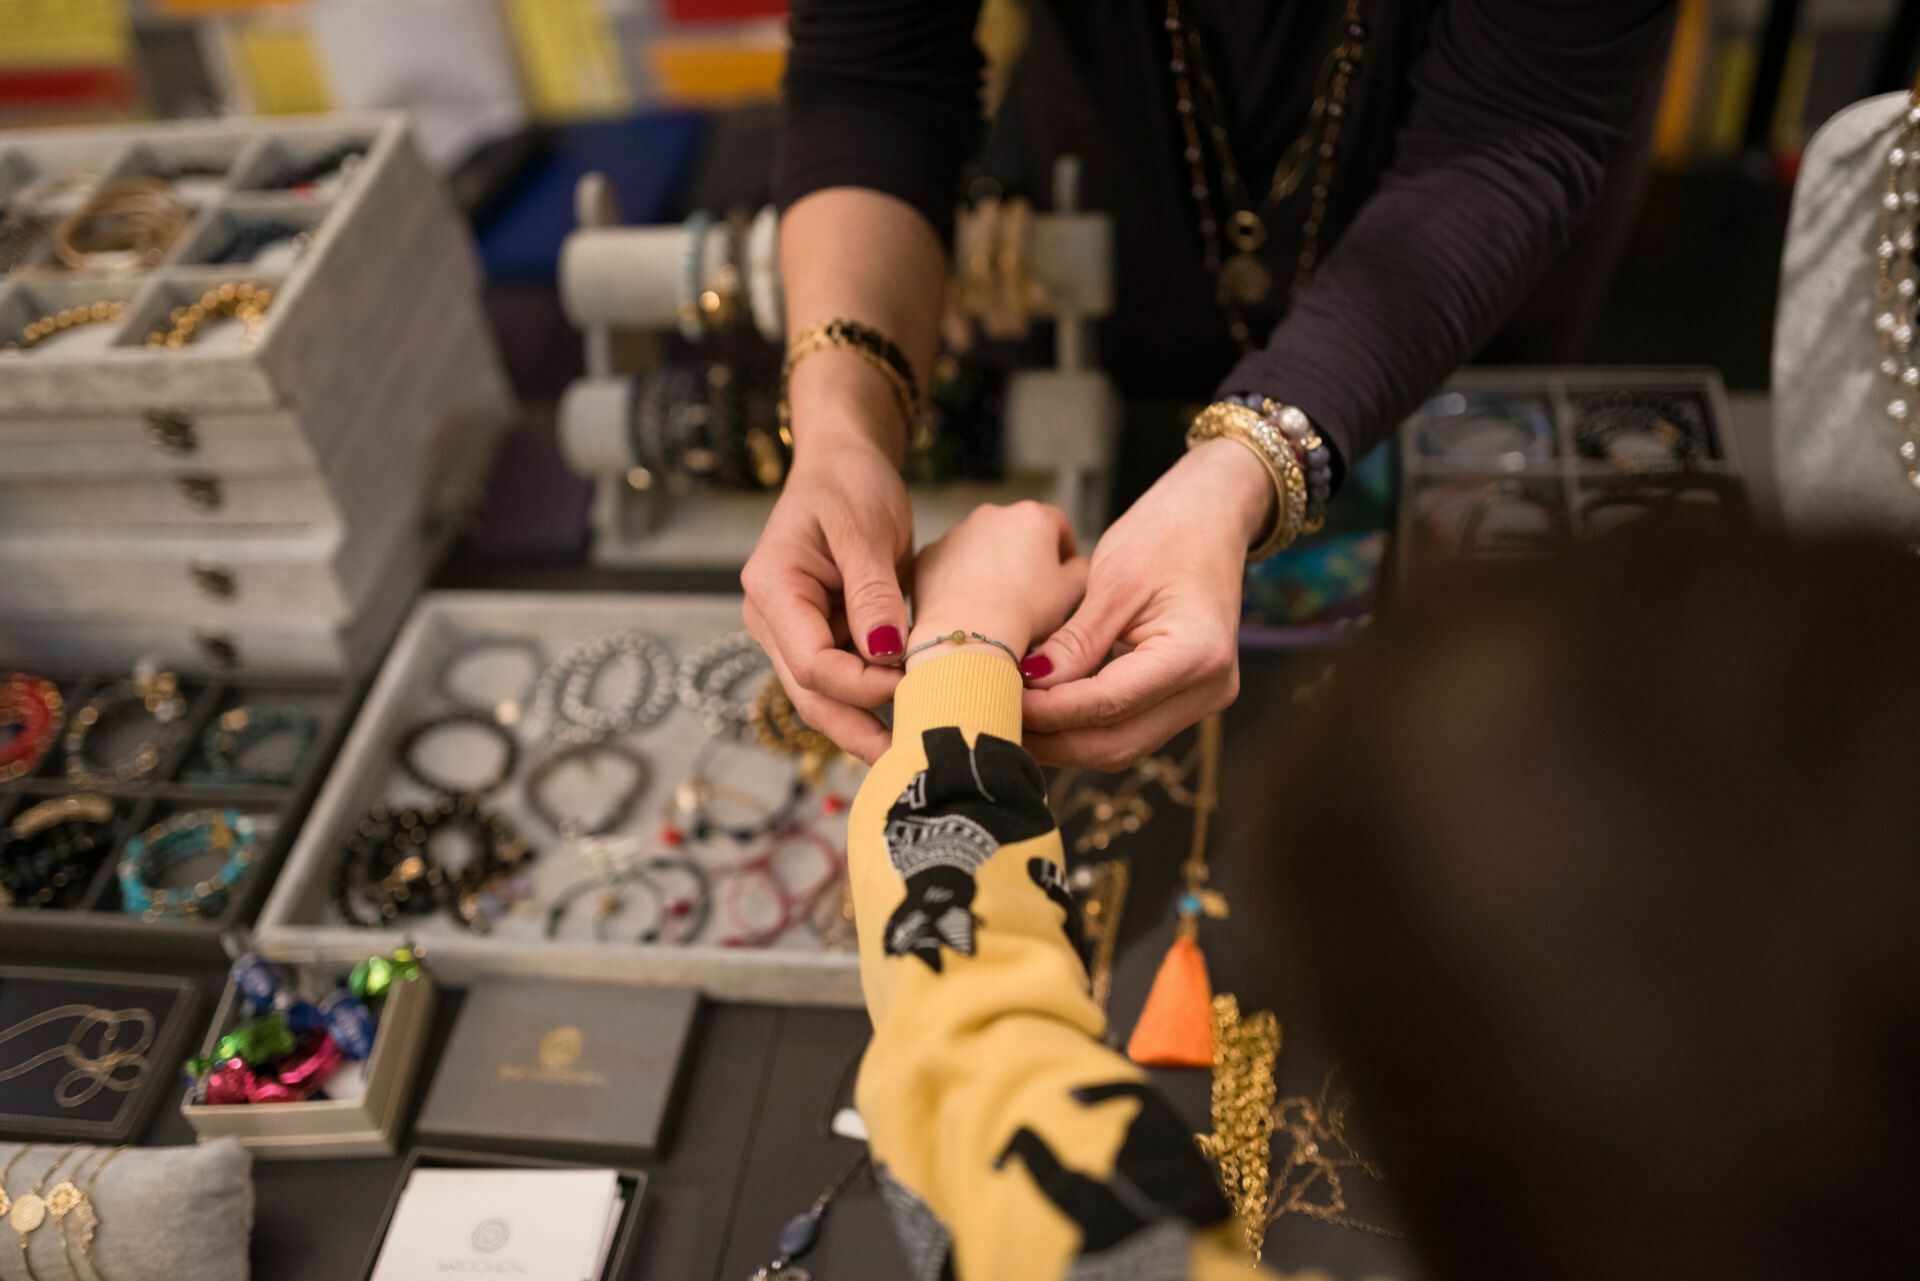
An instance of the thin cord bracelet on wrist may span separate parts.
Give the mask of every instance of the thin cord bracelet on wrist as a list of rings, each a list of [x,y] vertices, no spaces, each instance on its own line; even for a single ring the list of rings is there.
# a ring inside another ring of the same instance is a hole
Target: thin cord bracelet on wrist
[[[897,661],[903,666],[916,655],[944,645],[963,646],[971,642],[976,642],[992,646],[1003,652],[1017,667],[1021,660],[1011,647],[1003,642],[978,632],[957,629],[908,648]]]

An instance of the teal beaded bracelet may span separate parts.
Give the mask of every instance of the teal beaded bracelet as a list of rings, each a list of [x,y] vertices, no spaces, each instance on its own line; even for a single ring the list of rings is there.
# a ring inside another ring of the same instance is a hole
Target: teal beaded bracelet
[[[257,855],[262,824],[255,818],[232,809],[205,809],[176,814],[128,841],[117,870],[123,912],[150,921],[166,918],[200,918],[216,916],[225,909],[230,892],[250,869]],[[156,882],[166,870],[188,859],[209,853],[225,853],[225,862],[214,873],[189,886],[167,889]]]

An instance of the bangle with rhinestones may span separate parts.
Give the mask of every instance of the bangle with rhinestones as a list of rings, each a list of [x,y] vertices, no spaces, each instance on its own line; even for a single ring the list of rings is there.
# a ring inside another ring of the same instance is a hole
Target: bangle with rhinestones
[[[1242,404],[1223,401],[1209,405],[1196,417],[1186,436],[1189,450],[1212,439],[1231,439],[1246,449],[1264,464],[1275,491],[1275,516],[1272,528],[1249,550],[1249,561],[1264,560],[1291,544],[1303,530],[1307,519],[1308,489],[1305,471],[1293,450],[1259,412]]]
[[[257,819],[233,809],[184,812],[160,823],[128,841],[118,869],[123,912],[150,921],[166,918],[201,918],[218,916],[226,907],[231,890],[251,868],[257,856],[262,823]],[[179,863],[207,854],[224,855],[224,862],[215,872],[187,887],[167,888],[159,883],[166,871]]]
[[[30,774],[40,766],[59,737],[65,721],[65,704],[58,688],[48,681],[22,673],[9,673],[0,684],[0,728],[11,728],[13,736],[0,743],[0,783],[11,782]]]

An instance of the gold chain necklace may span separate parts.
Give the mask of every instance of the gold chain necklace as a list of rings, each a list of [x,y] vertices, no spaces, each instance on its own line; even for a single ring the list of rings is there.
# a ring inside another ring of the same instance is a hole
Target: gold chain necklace
[[[1206,270],[1216,281],[1216,296],[1227,317],[1230,336],[1244,352],[1255,346],[1242,309],[1266,301],[1273,289],[1273,274],[1259,255],[1268,238],[1268,214],[1296,193],[1313,167],[1313,183],[1300,229],[1300,246],[1289,291],[1289,301],[1310,282],[1319,261],[1352,83],[1363,61],[1368,35],[1360,0],[1346,0],[1341,35],[1322,61],[1316,81],[1315,97],[1302,131],[1284,151],[1261,205],[1256,208],[1233,155],[1225,103],[1198,32],[1187,25],[1179,0],[1166,0],[1165,28],[1169,38],[1176,113],[1180,123]],[[1204,122],[1221,176],[1221,196],[1226,212],[1225,236],[1216,214],[1201,130],[1202,94],[1211,119]]]
[[[1201,1152],[1216,1164],[1222,1187],[1239,1223],[1246,1248],[1255,1262],[1259,1261],[1268,1224],[1269,1176],[1272,1137],[1275,1126],[1276,1066],[1283,1036],[1276,1016],[1267,1010],[1243,1018],[1235,996],[1220,993],[1213,999],[1214,1061],[1211,1089],[1212,1134],[1196,1136]]]
[[[148,1065],[144,1055],[152,1047],[158,1023],[151,1011],[136,1007],[115,1011],[78,1003],[41,1012],[0,1033],[0,1045],[30,1032],[70,1018],[78,1020],[65,1042],[0,1072],[0,1083],[23,1077],[47,1064],[64,1061],[72,1068],[55,1086],[55,1102],[63,1108],[78,1108],[105,1090],[126,1094],[144,1078]],[[133,1024],[139,1029],[135,1044],[123,1049],[117,1045],[122,1026]],[[99,1053],[89,1053],[81,1044],[96,1027],[101,1030]],[[121,1076],[123,1070],[131,1070],[131,1075]]]
[[[1349,1215],[1343,1175],[1356,1170],[1378,1183],[1386,1177],[1379,1167],[1358,1153],[1347,1133],[1351,1099],[1335,1089],[1339,1068],[1329,1069],[1317,1097],[1291,1096],[1274,1105],[1273,1124],[1289,1141],[1289,1151],[1274,1179],[1268,1198],[1267,1224],[1273,1223],[1290,1214],[1299,1214],[1336,1226],[1396,1240],[1404,1234]]]

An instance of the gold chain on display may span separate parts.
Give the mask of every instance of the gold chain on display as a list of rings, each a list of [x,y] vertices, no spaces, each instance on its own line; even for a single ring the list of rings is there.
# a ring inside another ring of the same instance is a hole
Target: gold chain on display
[[[1088,964],[1091,996],[1103,1012],[1108,1008],[1111,992],[1112,967],[1117,947],[1125,904],[1130,886],[1130,867],[1126,859],[1116,858],[1077,867],[1072,874],[1071,882],[1079,902],[1081,934],[1089,949]]]
[[[1289,1140],[1289,1150],[1273,1180],[1268,1199],[1267,1223],[1275,1223],[1289,1214],[1300,1214],[1334,1226],[1398,1240],[1404,1234],[1349,1215],[1343,1175],[1355,1169],[1377,1183],[1386,1177],[1378,1166],[1359,1154],[1347,1133],[1352,1099],[1335,1089],[1339,1068],[1329,1069],[1317,1097],[1291,1096],[1274,1105],[1273,1126]]]
[[[271,289],[249,282],[228,282],[205,291],[198,300],[189,306],[176,308],[169,314],[167,327],[154,330],[145,341],[148,348],[175,349],[191,344],[209,322],[229,317],[239,320],[246,328],[246,341],[257,340],[273,301]]]
[[[1920,266],[1916,262],[1916,223],[1920,221],[1920,83],[1916,82],[1888,150],[1876,245],[1875,325],[1881,347],[1880,370],[1887,386],[1886,415],[1902,436],[1895,450],[1909,484],[1920,490],[1920,360],[1915,356],[1916,295],[1920,293]]]
[[[109,322],[119,319],[125,312],[125,303],[115,300],[102,300],[49,313],[25,325],[18,338],[5,343],[0,350],[15,351],[30,349],[58,334],[84,326]]]
[[[1211,1094],[1212,1133],[1196,1137],[1202,1153],[1216,1164],[1222,1186],[1238,1220],[1247,1249],[1256,1263],[1260,1258],[1267,1224],[1271,1143],[1275,1125],[1276,1067],[1283,1036],[1276,1016],[1266,1010],[1243,1018],[1236,997],[1220,993],[1213,1000],[1214,1060]]]

